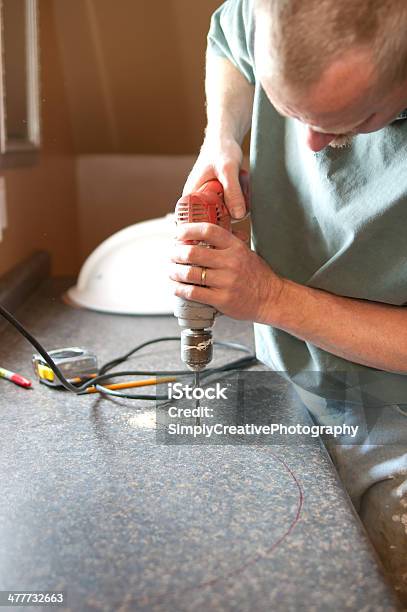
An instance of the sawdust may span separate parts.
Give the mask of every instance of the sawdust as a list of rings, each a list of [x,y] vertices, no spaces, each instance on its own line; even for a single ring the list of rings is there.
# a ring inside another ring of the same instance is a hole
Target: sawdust
[[[156,416],[155,411],[148,411],[144,412],[141,412],[129,418],[128,421],[129,426],[136,429],[154,429],[156,426]]]

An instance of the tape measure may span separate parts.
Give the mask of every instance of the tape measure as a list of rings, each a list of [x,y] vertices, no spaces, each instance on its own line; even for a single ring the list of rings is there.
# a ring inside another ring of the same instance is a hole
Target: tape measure
[[[98,369],[97,356],[87,350],[77,347],[71,347],[69,348],[57,349],[49,352],[50,356],[68,381],[72,383],[79,383],[94,377],[97,375]],[[34,354],[32,360],[34,371],[40,382],[52,387],[61,387],[63,386],[51,368],[39,354]]]

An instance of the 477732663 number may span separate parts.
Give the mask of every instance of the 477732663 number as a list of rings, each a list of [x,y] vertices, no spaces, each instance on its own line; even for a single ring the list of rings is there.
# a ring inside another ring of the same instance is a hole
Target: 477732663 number
[[[15,607],[24,606],[61,606],[66,604],[66,596],[64,592],[60,591],[0,591],[0,606],[17,606]]]

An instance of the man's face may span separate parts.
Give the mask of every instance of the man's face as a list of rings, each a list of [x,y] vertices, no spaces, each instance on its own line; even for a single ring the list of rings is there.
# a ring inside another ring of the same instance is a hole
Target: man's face
[[[407,83],[394,87],[391,91],[387,91],[376,82],[373,69],[366,52],[352,51],[329,67],[322,75],[319,81],[305,93],[283,83],[276,85],[267,75],[267,62],[259,66],[261,75],[260,80],[269,99],[279,113],[285,116],[297,119],[304,124],[304,141],[312,151],[319,151],[327,146],[339,147],[348,145],[355,135],[379,130],[393,121],[401,111],[407,107]]]

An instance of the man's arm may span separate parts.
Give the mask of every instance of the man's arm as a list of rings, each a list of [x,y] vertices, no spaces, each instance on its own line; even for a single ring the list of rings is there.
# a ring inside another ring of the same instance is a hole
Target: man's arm
[[[264,323],[269,323],[303,340],[345,359],[374,368],[399,373],[407,374],[407,308],[339,296],[284,280],[276,305],[270,304]]]
[[[172,256],[173,264],[170,275],[174,283],[176,296],[211,305],[232,318],[257,322],[275,327],[349,361],[390,372],[407,374],[407,307],[395,306],[340,296],[298,284],[278,276],[262,258],[248,248],[245,243],[222,228],[211,224],[193,223],[179,226],[176,237],[181,241],[204,241],[215,248],[210,249],[197,245],[176,244]],[[206,287],[199,286],[200,272],[195,266],[206,267]]]
[[[250,127],[251,123],[254,93],[254,87],[229,60],[208,51],[207,56],[206,83],[207,115],[208,119],[204,142],[200,154],[184,188],[184,194],[193,192],[209,179],[218,178],[222,184],[225,192],[225,202],[233,217],[238,218],[243,217],[245,213],[245,203],[239,182],[239,173],[243,158],[241,144]]]
[[[205,86],[207,105],[207,124],[205,141],[210,145],[211,142],[226,141],[230,140],[240,145],[250,128],[252,116],[254,89],[253,85],[249,83],[240,71],[227,59],[208,52],[206,58],[206,75]]]

